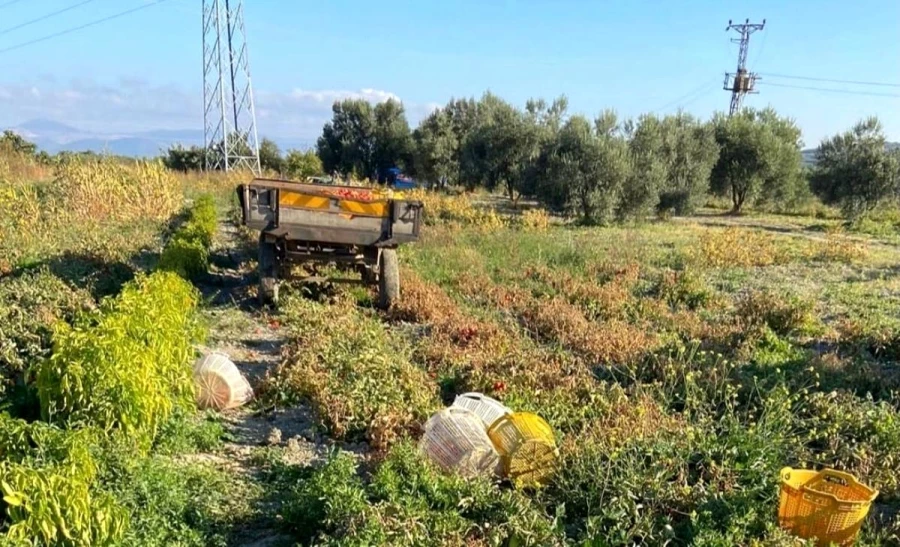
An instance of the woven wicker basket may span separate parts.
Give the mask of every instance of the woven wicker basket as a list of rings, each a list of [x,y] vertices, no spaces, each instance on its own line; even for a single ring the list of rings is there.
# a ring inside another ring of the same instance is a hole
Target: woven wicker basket
[[[464,408],[473,412],[481,418],[486,428],[491,426],[496,420],[503,416],[511,413],[512,411],[497,400],[483,394],[474,392],[462,394],[456,397],[451,408]]]
[[[554,472],[558,454],[552,429],[544,420],[535,414],[524,412],[515,412],[499,418],[488,430],[488,435],[500,455],[503,471],[517,487],[535,486],[545,482]]]
[[[252,398],[253,392],[250,385],[227,355],[219,352],[214,352],[204,356],[197,361],[194,367],[194,378],[198,408],[205,409],[225,410],[241,406]]]
[[[420,443],[420,448],[429,458],[446,471],[452,471],[465,476],[483,476],[497,472],[499,468],[499,457],[485,430],[482,420],[474,413],[466,409],[452,407],[440,411],[432,416],[425,425],[425,431]]]

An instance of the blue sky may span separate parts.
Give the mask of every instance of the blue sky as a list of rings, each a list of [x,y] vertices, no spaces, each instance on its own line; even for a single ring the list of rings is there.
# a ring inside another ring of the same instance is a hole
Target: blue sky
[[[571,111],[592,115],[608,107],[627,117],[650,111],[671,112],[680,106],[702,117],[727,108],[729,96],[722,88],[723,73],[735,69],[736,49],[725,29],[728,19],[767,19],[767,27],[751,37],[749,67],[761,73],[881,82],[900,83],[900,0],[618,1],[583,0],[329,1],[245,0],[254,88],[258,98],[260,133],[284,138],[315,139],[335,97],[358,96],[379,100],[392,95],[404,100],[412,123],[452,96],[477,96],[488,89],[520,105],[529,97],[569,96]],[[201,65],[200,0],[170,0],[104,24],[9,51],[3,49],[146,3],[152,0],[94,0],[58,16],[10,32],[3,30],[84,0],[20,0],[0,10],[0,126],[12,126],[33,118],[46,118],[94,131],[126,132],[151,129],[201,129]],[[784,84],[900,95],[900,89],[764,77],[759,95],[748,97],[747,106],[771,106],[797,119],[809,147],[871,113],[880,116],[891,139],[900,141],[900,97],[841,94],[773,86]]]

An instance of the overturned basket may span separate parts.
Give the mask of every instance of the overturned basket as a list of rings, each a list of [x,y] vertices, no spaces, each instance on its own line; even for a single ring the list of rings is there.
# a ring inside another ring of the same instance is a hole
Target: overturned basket
[[[781,472],[780,498],[778,516],[781,527],[804,539],[816,538],[818,546],[825,546],[834,543],[840,545],[852,545],[878,491],[859,482],[852,475],[830,469],[819,471],[793,469],[786,466]]]
[[[205,409],[224,410],[239,407],[252,398],[253,394],[252,388],[247,381],[227,355],[219,352],[213,352],[204,356],[197,361],[194,367],[194,379],[198,408]]]
[[[435,413],[425,424],[425,431],[419,445],[421,450],[433,461],[446,471],[453,471],[465,476],[481,476],[496,473],[499,466],[499,457],[491,441],[486,434],[482,420],[472,411],[462,408],[451,407]]]
[[[471,392],[462,394],[456,397],[451,407],[468,409],[477,415],[483,421],[485,428],[489,427],[500,418],[505,415],[513,413],[511,410],[495,399],[480,393]]]
[[[552,429],[544,420],[535,414],[524,412],[515,412],[502,416],[488,428],[488,435],[500,455],[503,472],[517,487],[534,486],[545,482],[554,472],[558,454]]]

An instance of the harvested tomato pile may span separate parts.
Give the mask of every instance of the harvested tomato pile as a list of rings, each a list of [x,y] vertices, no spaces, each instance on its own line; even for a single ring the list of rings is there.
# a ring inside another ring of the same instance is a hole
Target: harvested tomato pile
[[[371,201],[374,197],[372,191],[365,189],[360,189],[342,188],[335,190],[327,190],[324,192],[331,196],[343,199],[358,201]]]

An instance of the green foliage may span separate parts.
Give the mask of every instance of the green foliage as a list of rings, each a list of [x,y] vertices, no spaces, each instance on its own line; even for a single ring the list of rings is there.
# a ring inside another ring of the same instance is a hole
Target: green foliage
[[[89,430],[72,432],[41,423],[31,424],[0,414],[0,487],[2,498],[0,502],[0,530],[5,531],[5,538],[15,544],[34,541],[44,545],[81,546],[118,544],[127,529],[127,516],[111,497],[93,488],[97,468],[89,449],[94,434]]]
[[[660,129],[663,135],[663,143],[661,153],[665,159],[666,169],[666,180],[661,189],[657,211],[664,214],[670,212],[680,215],[690,214],[704,202],[710,185],[710,175],[719,155],[719,150],[715,140],[714,129],[711,124],[701,122],[689,114],[680,112],[663,118]]]
[[[326,124],[317,142],[317,153],[326,172],[372,179],[376,177],[378,170],[388,167],[412,165],[412,140],[402,104],[392,98],[374,107],[364,99],[347,99],[333,104],[333,119]]]
[[[322,162],[314,151],[309,151],[289,150],[285,159],[285,171],[288,176],[295,179],[302,179],[306,177],[318,176],[324,174],[324,168]]]
[[[288,496],[284,508],[284,522],[297,539],[325,545],[368,545],[381,544],[423,546],[481,542],[492,545],[553,545],[559,543],[559,538],[547,516],[523,495],[483,480],[469,480],[441,473],[432,467],[410,443],[400,443],[393,448],[375,472],[369,484],[364,484],[358,474],[357,465],[351,456],[336,454],[307,477],[301,477]]]
[[[626,130],[630,137],[628,145],[632,164],[632,168],[623,186],[622,198],[618,208],[617,214],[620,219],[628,218],[643,219],[650,215],[658,206],[660,193],[667,179],[667,168],[664,157],[660,154],[664,138],[660,119],[652,115],[642,115],[635,124],[628,123]]]
[[[349,301],[342,301],[328,305],[296,297],[286,300],[282,307],[286,322],[292,325],[291,337],[297,342],[296,348],[270,381],[267,391],[270,398],[293,401],[305,399],[310,401],[325,426],[335,438],[354,440],[366,439],[377,447],[387,447],[404,431],[408,431],[417,423],[422,423],[436,406],[435,386],[424,373],[409,361],[407,350],[388,334],[380,323],[352,308]]]
[[[285,160],[282,156],[280,149],[275,142],[268,138],[263,138],[259,143],[259,159],[261,169],[281,174],[285,171]]]
[[[117,297],[104,300],[99,311],[80,317],[74,325],[62,324],[55,330],[53,355],[38,365],[37,384],[43,416],[51,421],[76,425],[93,425],[105,430],[120,429],[149,446],[159,427],[177,407],[193,405],[193,385],[189,363],[195,355],[192,345],[202,334],[194,316],[198,298],[195,289],[174,274],[161,272],[139,278],[127,285]]]
[[[240,483],[231,475],[208,464],[177,463],[160,456],[141,457],[126,448],[107,446],[104,450],[104,460],[100,478],[106,491],[128,516],[130,523],[122,544],[160,547],[174,545],[187,547],[226,546],[232,519],[246,518],[247,509]]]
[[[889,198],[895,197],[900,185],[900,155],[896,152],[888,152],[885,148],[886,140],[882,124],[877,118],[871,117],[856,124],[851,130],[824,140],[816,152],[817,163],[811,181],[812,189],[827,203],[840,205],[845,216],[854,220],[870,212]]]
[[[23,380],[27,367],[48,356],[50,352],[53,325],[58,321],[71,321],[77,313],[92,308],[93,302],[88,293],[76,290],[44,268],[17,276],[0,279],[0,401],[17,380]]]
[[[195,279],[206,272],[208,268],[209,254],[207,249],[199,240],[187,237],[180,237],[176,234],[166,245],[160,257],[159,268],[164,271],[171,271],[186,279]]]
[[[460,143],[454,130],[451,116],[447,109],[437,109],[423,120],[413,134],[415,149],[414,161],[416,176],[436,186],[441,182],[458,182],[459,173],[458,152]]]
[[[720,114],[713,120],[716,141],[720,148],[720,155],[712,172],[711,189],[715,194],[731,196],[734,212],[740,212],[743,206],[760,198],[776,200],[797,184],[801,174],[800,131],[792,119],[779,117],[772,109],[761,110],[746,109],[729,117]]]
[[[802,332],[812,327],[814,321],[813,310],[814,302],[794,296],[766,291],[754,290],[746,293],[739,298],[736,307],[736,314],[744,326],[748,329],[759,326],[766,326],[777,334],[783,335]]]
[[[373,166],[377,173],[396,166],[413,166],[412,153],[413,141],[403,105],[397,100],[390,99],[375,105],[373,112],[374,117],[373,150]]]
[[[223,439],[226,435],[225,427],[219,415],[212,412],[204,415],[180,408],[175,410],[170,418],[161,425],[153,446],[153,452],[161,454],[170,454],[174,455],[201,452],[212,452],[221,447]]]
[[[358,475],[356,463],[349,454],[332,454],[325,464],[316,470],[307,478],[301,481],[289,492],[282,508],[286,528],[294,534],[300,541],[309,542],[322,532],[335,531],[364,512],[367,504],[366,495],[363,484]]]
[[[209,259],[209,249],[217,229],[217,214],[214,199],[211,195],[205,194],[198,197],[189,212],[187,221],[172,237],[165,247],[160,257],[159,268],[165,271],[172,271],[187,279],[194,279],[207,272]]]
[[[706,283],[701,275],[693,270],[683,270],[681,271],[667,271],[663,272],[656,288],[656,293],[658,297],[664,300],[673,308],[685,307],[692,310],[702,308],[713,298],[713,291]]]
[[[468,186],[481,185],[490,190],[503,189],[511,200],[516,203],[525,188],[529,164],[538,155],[540,142],[536,126],[520,111],[508,103],[487,92],[478,104],[478,121],[461,146],[461,170]]]
[[[558,183],[564,190],[569,211],[577,212],[584,223],[591,224],[606,222],[612,219],[621,199],[622,186],[628,177],[630,166],[626,141],[615,133],[618,127],[616,116],[613,112],[605,112],[595,122],[594,126],[583,116],[572,116],[562,128],[559,135],[559,145],[554,165]]]
[[[207,149],[197,146],[193,146],[186,148],[180,144],[176,144],[168,149],[162,159],[166,167],[173,170],[184,172],[197,171],[201,171],[205,169],[207,160]]]

